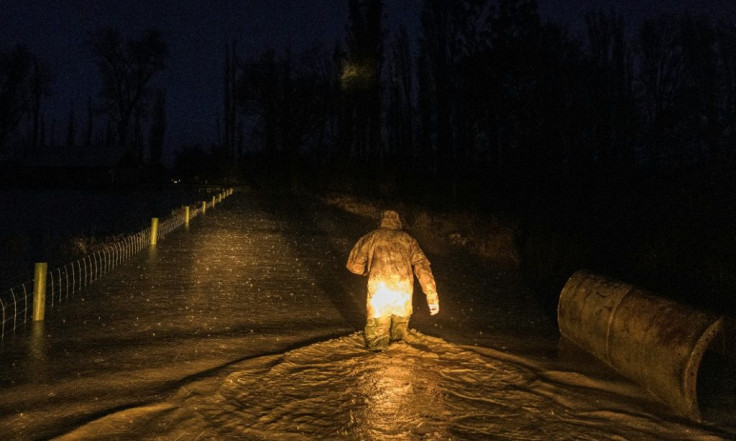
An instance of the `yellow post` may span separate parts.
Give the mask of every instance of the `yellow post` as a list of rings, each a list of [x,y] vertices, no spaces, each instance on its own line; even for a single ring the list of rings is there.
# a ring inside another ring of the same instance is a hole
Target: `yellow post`
[[[216,196],[213,196],[212,199],[212,207],[214,208],[216,204]]]
[[[37,262],[35,265],[33,306],[33,321],[43,321],[45,317],[46,280],[47,266],[47,262]]]
[[[206,211],[206,203],[207,205],[206,201],[202,201],[202,213],[204,214]]]
[[[184,210],[185,214],[185,225],[188,226],[190,221],[190,206],[186,205]]]
[[[153,219],[152,217],[151,227],[150,245],[156,245],[157,243],[158,230],[159,218],[154,217]]]

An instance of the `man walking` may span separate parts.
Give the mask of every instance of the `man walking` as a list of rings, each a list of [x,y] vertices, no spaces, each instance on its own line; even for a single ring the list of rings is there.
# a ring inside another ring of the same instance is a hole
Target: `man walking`
[[[415,274],[426,297],[431,316],[439,313],[439,302],[434,278],[430,267],[430,263],[414,238],[402,229],[400,217],[396,211],[388,210],[382,213],[380,227],[361,237],[350,252],[347,264],[348,270],[355,274],[368,276],[367,311],[367,320],[364,333],[366,344],[369,350],[380,351],[385,350],[391,341],[398,341],[406,338],[410,318],[412,313],[412,297]]]

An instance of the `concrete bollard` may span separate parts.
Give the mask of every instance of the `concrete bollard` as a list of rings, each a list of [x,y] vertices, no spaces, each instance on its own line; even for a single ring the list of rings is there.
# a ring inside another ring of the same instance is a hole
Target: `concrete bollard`
[[[34,270],[34,286],[33,307],[32,316],[34,321],[43,321],[45,318],[46,284],[47,266],[47,262],[36,262]]]
[[[151,221],[151,230],[150,241],[150,245],[156,245],[157,243],[158,232],[159,218],[154,217]]]
[[[578,271],[568,281],[561,291],[558,307],[558,324],[561,335],[604,362],[620,373],[638,383],[653,395],[668,404],[680,415],[698,422],[702,420],[697,400],[696,386],[700,364],[705,351],[710,347],[716,337],[722,333],[723,317],[715,317],[645,291],[628,284],[584,271]]]

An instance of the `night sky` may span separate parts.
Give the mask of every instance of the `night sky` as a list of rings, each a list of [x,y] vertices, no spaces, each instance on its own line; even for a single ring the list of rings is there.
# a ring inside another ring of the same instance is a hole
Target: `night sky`
[[[115,26],[128,38],[139,38],[144,29],[154,27],[160,30],[169,47],[166,70],[156,78],[167,90],[167,151],[183,143],[216,141],[216,122],[222,111],[222,75],[225,43],[235,40],[241,57],[257,53],[267,47],[299,49],[320,40],[331,47],[336,39],[343,40],[348,11],[348,0],[299,1],[295,0],[220,0],[213,2],[182,0],[111,0],[101,1],[79,0],[0,0],[0,46],[4,50],[20,42],[49,64],[55,77],[52,92],[45,105],[47,124],[54,124],[56,141],[63,138],[69,110],[73,104],[77,117],[84,116],[87,97],[96,95],[99,89],[98,77],[94,61],[85,43],[88,33],[106,26]],[[574,31],[580,29],[584,11],[615,6],[633,23],[643,16],[656,14],[661,11],[701,13],[736,24],[736,3],[732,0],[618,0],[539,0],[539,6],[543,19],[564,23]],[[421,0],[386,0],[388,27],[404,22],[410,30],[417,31],[416,12]]]

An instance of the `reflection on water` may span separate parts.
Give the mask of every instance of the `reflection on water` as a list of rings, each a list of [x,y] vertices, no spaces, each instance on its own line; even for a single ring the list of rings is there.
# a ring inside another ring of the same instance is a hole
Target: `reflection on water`
[[[41,383],[47,380],[49,367],[48,366],[47,342],[45,336],[45,332],[44,321],[33,321],[31,324],[31,332],[29,338],[27,366],[23,371],[27,376],[30,381]]]
[[[532,363],[486,348],[462,347],[412,331],[412,342],[392,344],[386,352],[376,353],[365,350],[361,333],[304,347],[279,355],[264,357],[247,362],[245,368],[230,375],[215,395],[188,401],[184,405],[208,426],[190,428],[199,433],[217,433],[216,438],[245,439],[451,440],[551,440],[562,439],[589,440],[652,439],[720,439],[702,435],[686,421],[652,415],[647,403],[630,391],[628,384],[616,379],[589,378],[576,372],[544,370]]]
[[[356,395],[361,397],[365,402],[365,406],[356,408],[361,411],[357,414],[354,422],[359,432],[367,439],[385,439],[389,437],[400,437],[406,433],[427,434],[437,430],[432,412],[441,411],[443,401],[437,385],[441,378],[438,371],[430,370],[420,357],[404,344],[393,344],[393,350],[376,354],[369,360],[365,360],[366,364],[357,377]]]
[[[704,419],[720,424],[731,425],[736,425],[736,365],[732,359],[714,351],[706,351],[700,365],[697,383],[698,402]]]

